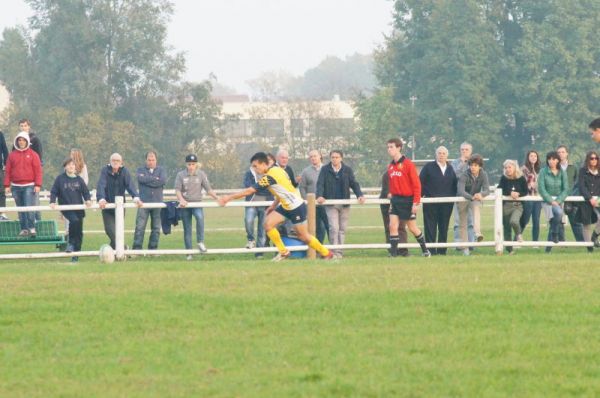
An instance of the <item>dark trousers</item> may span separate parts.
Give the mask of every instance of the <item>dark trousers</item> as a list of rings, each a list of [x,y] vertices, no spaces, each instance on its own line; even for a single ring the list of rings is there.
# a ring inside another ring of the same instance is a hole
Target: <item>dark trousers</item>
[[[450,218],[451,217],[454,204],[452,203],[442,203],[438,204],[423,204],[424,228],[425,240],[429,243],[446,243]],[[446,248],[430,249],[432,255],[438,254],[441,255],[445,255],[447,250]]]
[[[531,218],[532,224],[532,241],[539,241],[540,229],[540,217],[542,205],[542,202],[525,201],[523,204],[523,213],[520,219],[520,223],[521,231],[523,231],[528,224]]]
[[[325,206],[316,206],[316,237],[319,242],[323,244],[324,243],[325,235],[327,235],[328,242],[330,241],[329,234],[329,225],[328,218],[326,213]]]
[[[573,214],[569,214],[568,217],[574,237],[577,242],[584,242],[583,229],[583,224],[576,220]],[[566,241],[565,235],[565,231],[564,224],[561,223],[559,226],[559,241]]]
[[[115,215],[114,210],[110,209],[111,210],[102,210],[102,215],[105,233],[109,237],[110,241],[110,246],[114,249],[116,249],[115,242]]]
[[[82,242],[83,238],[83,221],[84,217],[76,212],[64,212],[63,215],[69,222],[68,240],[68,244],[72,246],[73,251],[81,251]]]
[[[3,186],[1,190],[0,188],[0,207],[6,207],[6,196],[5,191]],[[0,165],[0,181],[4,182],[4,177],[5,173],[3,169],[1,168],[2,166]]]
[[[148,219],[150,216],[151,222],[151,232],[148,245],[148,249],[152,250],[157,249],[160,235],[161,221],[160,209],[138,208],[137,211],[135,231],[134,234],[133,249],[142,249],[144,237]]]
[[[390,229],[389,231],[390,217],[389,211],[390,205],[388,204],[381,204],[380,207],[386,240],[385,239],[386,243],[390,243]],[[406,221],[400,220],[398,230],[399,244],[407,243]],[[398,250],[399,253],[408,253],[408,249],[404,248]]]

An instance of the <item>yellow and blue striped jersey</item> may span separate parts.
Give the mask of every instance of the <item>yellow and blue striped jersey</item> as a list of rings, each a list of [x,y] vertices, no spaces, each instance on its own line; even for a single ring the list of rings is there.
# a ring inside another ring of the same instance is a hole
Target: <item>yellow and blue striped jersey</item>
[[[279,199],[282,207],[286,210],[292,210],[297,208],[304,203],[299,193],[292,184],[288,175],[283,169],[277,166],[273,166],[268,171],[254,186],[255,189],[263,188],[267,188],[273,195]]]

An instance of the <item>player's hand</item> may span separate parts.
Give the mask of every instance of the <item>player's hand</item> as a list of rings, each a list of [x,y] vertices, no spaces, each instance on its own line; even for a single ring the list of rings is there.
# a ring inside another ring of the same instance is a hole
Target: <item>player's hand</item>
[[[364,204],[366,200],[364,197],[365,196],[362,196],[358,198],[359,205],[360,204]]]
[[[6,187],[5,190],[5,194],[10,194],[11,190],[11,189],[10,187]]]
[[[318,197],[317,199],[317,203],[322,204],[327,200],[323,197]]]
[[[55,209],[57,205],[55,204],[57,203],[51,203],[49,204],[50,208]]]
[[[592,206],[593,207],[597,207],[598,203],[597,199],[594,197],[592,197],[589,201]]]
[[[35,186],[34,188],[34,192],[37,193],[39,193],[41,191],[41,187],[39,186]]]
[[[143,207],[144,204],[143,201],[139,200],[136,203],[137,207],[139,208]]]
[[[92,202],[90,201],[85,201],[86,208],[87,206],[88,208],[92,206]]]
[[[412,209],[411,207],[411,212],[412,214],[416,214],[418,212],[419,204],[413,204]]]
[[[179,207],[183,207],[182,208],[187,206],[188,202],[187,201],[182,199],[183,200],[179,201]]]
[[[514,199],[518,199],[520,195],[518,192],[514,191],[512,192],[511,193],[511,197]]]
[[[482,199],[482,197],[480,193],[477,193],[473,195],[473,200],[476,200],[481,201]]]
[[[105,209],[106,205],[107,205],[107,201],[105,199],[101,199],[98,203],[98,204],[101,209]]]

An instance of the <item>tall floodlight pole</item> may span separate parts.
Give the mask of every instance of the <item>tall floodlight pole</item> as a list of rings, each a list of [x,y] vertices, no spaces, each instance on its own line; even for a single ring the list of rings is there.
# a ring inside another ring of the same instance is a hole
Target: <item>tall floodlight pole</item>
[[[411,137],[412,145],[411,143],[412,149],[412,160],[415,160],[415,152],[416,146],[415,148],[416,143],[415,139],[414,130],[413,133]],[[409,99],[411,102],[411,108],[413,112],[413,116],[414,114],[414,108],[416,100],[419,98],[414,95],[412,95]]]

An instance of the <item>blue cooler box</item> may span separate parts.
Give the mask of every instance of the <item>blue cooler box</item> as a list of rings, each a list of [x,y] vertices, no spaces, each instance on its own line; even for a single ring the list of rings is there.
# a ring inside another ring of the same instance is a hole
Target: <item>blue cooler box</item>
[[[302,246],[306,244],[305,243],[297,239],[288,237],[282,237],[282,240],[284,244],[288,247],[298,246]],[[290,259],[291,258],[305,258],[308,252],[304,251],[291,251]]]

